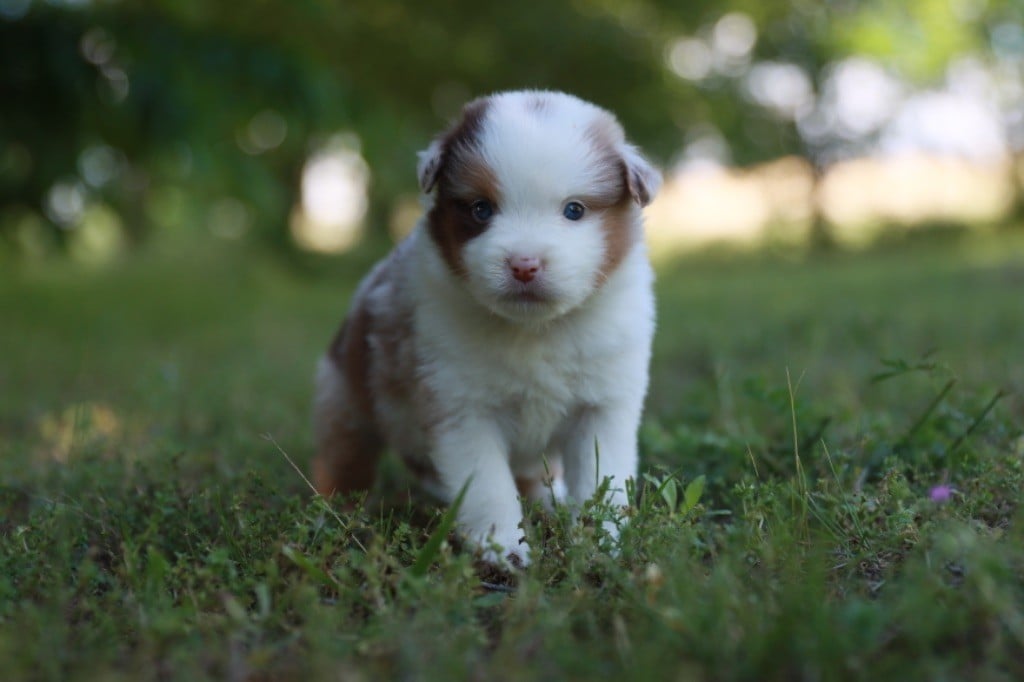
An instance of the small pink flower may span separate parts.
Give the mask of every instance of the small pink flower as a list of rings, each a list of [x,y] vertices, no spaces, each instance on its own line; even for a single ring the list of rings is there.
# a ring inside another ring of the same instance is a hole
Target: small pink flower
[[[930,491],[929,496],[932,501],[938,503],[944,503],[949,501],[952,497],[954,490],[952,486],[945,484],[933,486]]]

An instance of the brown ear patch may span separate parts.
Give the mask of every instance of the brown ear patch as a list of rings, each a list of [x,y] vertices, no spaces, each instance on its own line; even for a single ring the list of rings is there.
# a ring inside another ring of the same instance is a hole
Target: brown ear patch
[[[639,172],[631,168],[627,168],[626,174],[627,180],[627,186],[634,201],[641,206],[645,206],[649,204],[652,198],[645,180]]]
[[[435,139],[427,149],[419,153],[418,172],[418,178],[421,189],[424,193],[429,193],[435,185],[440,165],[441,158],[440,151],[440,141]]]
[[[627,186],[634,201],[641,207],[647,206],[653,199],[661,184],[661,175],[639,152],[633,145],[624,145],[623,150],[623,156]]]
[[[466,275],[460,253],[464,244],[487,228],[472,217],[471,204],[478,199],[485,199],[498,206],[500,197],[497,178],[480,153],[479,139],[490,102],[485,97],[466,104],[460,120],[441,140],[440,166],[438,170],[437,193],[433,206],[427,216],[428,230],[450,269],[459,276]]]
[[[595,120],[586,130],[586,136],[592,147],[591,160],[598,172],[594,186],[594,196],[585,198],[586,206],[602,211],[601,224],[605,246],[605,256],[600,269],[600,280],[605,281],[642,237],[640,224],[634,203],[633,189],[630,183],[630,169],[621,152],[624,136],[620,126],[610,115]]]
[[[628,169],[620,151],[624,139],[622,131],[618,124],[609,114],[596,119],[587,127],[585,135],[591,146],[591,159],[589,163],[599,172],[594,186],[598,191],[602,207],[618,204],[621,200],[629,197]]]
[[[638,206],[643,207],[651,202],[661,183],[660,175],[657,170],[650,165],[633,145],[627,143],[620,125],[609,115],[597,119],[588,127],[586,133],[597,159],[606,168],[618,174],[624,190]]]
[[[632,249],[642,238],[641,224],[636,206],[628,198],[607,209],[602,217],[601,225],[605,244],[605,252],[600,271],[601,281],[605,281],[618,267]]]

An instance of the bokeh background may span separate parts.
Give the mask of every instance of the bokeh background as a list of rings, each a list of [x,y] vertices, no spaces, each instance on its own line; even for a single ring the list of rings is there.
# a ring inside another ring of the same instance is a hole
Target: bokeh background
[[[149,249],[185,252],[215,244],[263,248],[287,258],[306,252],[341,253],[363,243],[382,247],[408,230],[418,214],[413,155],[473,96],[501,89],[531,87],[567,90],[617,112],[630,134],[666,171],[666,188],[649,212],[649,236],[656,255],[665,256],[717,243],[791,250],[823,245],[860,248],[887,236],[928,228],[991,229],[1013,224],[1021,216],[1024,136],[1024,12],[1018,0],[752,0],[671,2],[652,0],[526,0],[519,3],[286,0],[239,3],[220,0],[0,0],[0,263],[64,260],[103,265]]]
[[[1023,0],[233,0],[0,0],[0,678],[71,680],[443,679],[1024,680],[1024,74]],[[315,361],[332,338],[361,276],[417,219],[416,153],[476,94],[523,86],[567,90],[617,112],[632,139],[665,170],[666,186],[646,215],[657,272],[657,327],[646,411],[639,435],[641,492],[614,556],[600,529],[534,513],[526,526],[536,559],[514,590],[480,573],[447,528],[445,510],[423,499],[396,457],[382,458],[378,487],[358,509],[313,497],[304,479],[313,451],[309,415]]]

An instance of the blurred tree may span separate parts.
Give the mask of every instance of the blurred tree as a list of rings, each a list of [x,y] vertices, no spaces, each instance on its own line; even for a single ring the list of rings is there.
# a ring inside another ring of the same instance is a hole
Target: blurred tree
[[[687,132],[710,123],[727,141],[732,161],[745,164],[793,152],[823,160],[830,140],[807,140],[792,113],[773,109],[751,94],[751,67],[781,65],[791,77],[805,77],[813,99],[838,58],[859,53],[871,55],[903,77],[921,82],[936,78],[956,54],[988,49],[993,26],[1022,19],[1014,0],[913,0],[897,5],[883,1],[735,0],[680,3],[663,0],[531,0],[482,4],[465,0],[418,3],[395,0],[260,0],[241,6],[221,0],[126,0],[55,2],[0,0],[0,237],[9,236],[26,210],[45,216],[58,239],[64,239],[75,202],[102,201],[117,210],[130,241],[141,241],[156,227],[185,230],[207,223],[209,206],[228,197],[264,243],[288,249],[288,215],[298,199],[302,166],[314,147],[335,131],[355,131],[372,172],[369,224],[380,227],[394,198],[414,190],[413,155],[470,96],[507,88],[538,87],[568,90],[618,112],[631,135],[660,161],[669,161],[685,145]],[[677,70],[688,46],[724,45],[703,77],[680,77]],[[729,12],[743,21],[722,24]]]
[[[182,189],[191,204],[201,205],[223,195],[239,198],[255,218],[258,233],[275,245],[287,244],[287,217],[298,196],[300,172],[311,142],[336,130],[356,130],[373,173],[370,220],[377,223],[395,195],[412,189],[414,154],[470,94],[523,86],[565,88],[613,107],[629,101],[625,113],[640,135],[671,145],[677,136],[662,123],[664,74],[656,47],[605,12],[580,12],[567,2],[495,6],[486,16],[457,1],[433,6],[392,2],[351,2],[340,8],[325,2],[261,2],[240,13],[230,2],[125,2],[69,7],[31,6],[23,16],[0,21],[3,67],[0,78],[5,105],[0,122],[0,150],[23,161],[4,165],[0,202],[45,212],[61,236],[61,218],[46,208],[53,185],[64,181],[116,207],[132,240],[140,240],[152,225],[153,194],[166,185]],[[112,150],[119,164],[116,178],[99,188],[83,183],[78,169],[82,153],[94,147]],[[269,147],[249,140],[260,114],[284,131],[284,138]]]

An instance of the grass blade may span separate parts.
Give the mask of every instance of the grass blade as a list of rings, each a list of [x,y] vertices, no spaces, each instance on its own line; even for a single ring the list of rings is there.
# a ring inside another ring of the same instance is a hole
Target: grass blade
[[[472,479],[466,481],[453,502],[443,516],[437,527],[420,550],[415,561],[409,569],[409,574],[418,577],[424,576],[434,561],[443,542],[455,525],[458,513]]]
[[[930,416],[937,408],[956,383],[956,379],[950,379],[940,391],[933,399],[922,413],[908,429],[902,438],[896,444],[895,448],[901,448],[907,445],[911,439],[922,427],[926,422]]]

